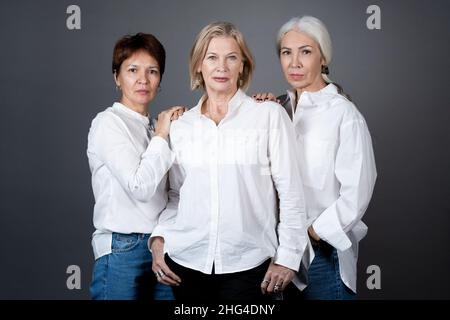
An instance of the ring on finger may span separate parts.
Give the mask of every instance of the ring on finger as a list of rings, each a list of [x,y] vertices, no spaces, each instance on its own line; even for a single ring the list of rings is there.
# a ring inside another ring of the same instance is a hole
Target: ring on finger
[[[283,283],[283,281],[280,282],[276,284],[275,283],[274,290],[277,291],[283,291],[281,290]]]
[[[155,272],[155,275],[158,277],[162,277],[160,278],[164,277],[165,274],[163,270],[157,270],[159,271]]]

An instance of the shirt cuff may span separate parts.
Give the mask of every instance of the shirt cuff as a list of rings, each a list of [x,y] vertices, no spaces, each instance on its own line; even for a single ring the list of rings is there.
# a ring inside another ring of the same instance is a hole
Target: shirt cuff
[[[158,136],[154,136],[150,141],[148,146],[147,149],[143,155],[144,158],[146,155],[155,154],[159,154],[164,162],[168,165],[168,169],[169,169],[175,159],[175,153],[171,150],[167,141],[163,138]]]
[[[171,152],[169,145],[167,140],[159,136],[155,135],[155,136],[151,138],[148,149],[155,150],[157,150],[167,152]]]
[[[301,250],[302,251],[295,252],[291,250],[282,247],[278,247],[274,260],[274,263],[278,264],[298,272],[304,251],[306,244],[305,244]]]
[[[316,233],[320,238],[328,243],[340,251],[344,251],[352,246],[351,242],[347,235],[342,228],[339,220],[336,215],[329,215],[325,216],[321,214],[314,222],[312,225]]]
[[[164,237],[163,232],[163,228],[160,226],[156,226],[153,231],[150,235],[149,240],[148,238],[148,243],[147,243],[149,251],[151,252],[151,249],[150,244],[152,240],[152,238],[159,237],[165,238]]]

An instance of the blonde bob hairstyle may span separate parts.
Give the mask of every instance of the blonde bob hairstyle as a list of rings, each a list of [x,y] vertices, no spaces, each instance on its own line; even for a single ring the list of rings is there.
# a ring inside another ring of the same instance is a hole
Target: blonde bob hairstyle
[[[243,67],[243,72],[239,75],[239,80],[237,84],[238,88],[247,89],[250,83],[254,68],[254,60],[241,32],[232,24],[228,22],[213,22],[203,28],[197,36],[193,47],[190,54],[190,60],[189,65],[191,88],[193,90],[200,88],[205,89],[204,80],[201,73],[197,72],[197,71],[205,56],[210,42],[214,37],[232,37],[237,43],[241,51],[244,66]]]

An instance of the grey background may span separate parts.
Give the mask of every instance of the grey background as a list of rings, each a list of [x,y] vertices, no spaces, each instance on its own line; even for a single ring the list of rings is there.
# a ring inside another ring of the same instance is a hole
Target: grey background
[[[245,35],[256,59],[256,72],[249,93],[268,90],[279,94],[287,88],[273,47],[277,29],[292,16],[307,14],[319,17],[329,28],[334,44],[334,54],[330,75],[350,93],[369,125],[373,140],[379,176],[373,199],[364,219],[369,227],[368,236],[361,242],[358,286],[360,299],[450,299],[450,261],[448,252],[450,217],[450,136],[447,124],[450,119],[448,82],[449,20],[449,1],[333,1],[329,0],[255,1],[135,1],[9,1],[0,2],[1,78],[0,95],[1,107],[0,226],[0,299],[87,299],[93,261],[91,245],[93,199],[86,153],[87,134],[92,118],[118,98],[110,69],[113,45],[120,36],[141,31],[154,33],[165,46],[168,54],[162,90],[150,108],[154,115],[173,104],[192,106],[201,93],[189,91],[188,70],[188,55],[195,36],[203,26],[215,20],[227,20],[236,24]],[[373,31],[366,29],[366,9],[371,3],[381,6],[382,29]],[[82,290],[67,290],[66,285],[66,267],[73,264],[81,266]],[[70,31],[66,27],[66,9],[71,3],[81,6],[81,30]],[[368,290],[366,268],[373,264],[381,267],[381,290]]]

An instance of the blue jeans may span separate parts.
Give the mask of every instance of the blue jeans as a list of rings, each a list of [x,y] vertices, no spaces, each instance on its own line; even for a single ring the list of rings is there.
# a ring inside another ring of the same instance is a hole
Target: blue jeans
[[[320,242],[313,244],[315,255],[314,259],[308,270],[308,286],[302,291],[298,290],[293,283],[289,285],[284,294],[285,300],[339,300],[353,300],[356,298],[356,294],[343,283],[340,275],[338,254],[336,249],[324,241],[320,241]]]
[[[134,300],[138,299],[153,300],[174,300],[174,298],[171,287],[157,282],[151,267],[152,263],[152,256],[148,249],[147,244],[150,235],[146,234],[126,234],[112,233],[112,252],[97,259],[94,266],[92,282],[90,288],[91,297],[95,300]]]

